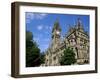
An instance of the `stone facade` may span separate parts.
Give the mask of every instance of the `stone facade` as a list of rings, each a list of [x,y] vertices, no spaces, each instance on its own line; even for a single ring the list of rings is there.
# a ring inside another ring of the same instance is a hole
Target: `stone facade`
[[[57,20],[54,24],[54,26],[52,30],[52,41],[49,47],[45,53],[46,54],[45,57],[45,66],[58,66],[60,65],[59,61],[61,58],[62,55],[63,57],[63,51],[68,47],[72,48],[75,54],[75,56],[76,60],[77,60],[75,64],[80,64],[89,63],[89,37],[87,33],[87,32],[84,31],[83,25],[80,19],[78,19],[76,25],[72,26],[69,26],[69,30],[65,35],[63,39],[61,39],[61,28],[59,23]]]

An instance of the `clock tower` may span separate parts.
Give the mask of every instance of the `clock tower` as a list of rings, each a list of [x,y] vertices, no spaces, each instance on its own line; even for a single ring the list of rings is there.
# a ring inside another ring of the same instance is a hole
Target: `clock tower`
[[[61,41],[60,36],[61,38],[61,30],[60,25],[58,21],[58,19],[54,24],[52,31],[52,44],[53,48],[55,48],[59,45]]]

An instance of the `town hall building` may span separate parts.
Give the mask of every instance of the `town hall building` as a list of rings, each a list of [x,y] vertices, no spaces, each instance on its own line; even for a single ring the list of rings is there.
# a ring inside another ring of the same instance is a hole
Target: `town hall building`
[[[80,19],[78,17],[76,24],[72,26],[69,26],[69,28],[68,32],[65,33],[67,34],[65,34],[63,39],[61,39],[61,31],[62,31],[59,21],[56,21],[54,24],[52,31],[52,36],[51,34],[52,40],[50,46],[48,48],[45,53],[45,64],[43,65],[48,66],[59,66],[60,64],[60,62],[59,62],[64,53],[64,50],[68,47],[69,47],[74,51],[75,55],[76,63],[74,64],[85,64],[86,62],[89,63],[89,37],[88,33],[84,30],[84,25]]]

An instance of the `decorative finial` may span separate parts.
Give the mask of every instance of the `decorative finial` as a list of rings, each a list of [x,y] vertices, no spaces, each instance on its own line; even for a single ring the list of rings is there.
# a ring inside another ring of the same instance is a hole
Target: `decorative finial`
[[[80,26],[82,25],[81,19],[79,17],[78,20],[77,25]]]

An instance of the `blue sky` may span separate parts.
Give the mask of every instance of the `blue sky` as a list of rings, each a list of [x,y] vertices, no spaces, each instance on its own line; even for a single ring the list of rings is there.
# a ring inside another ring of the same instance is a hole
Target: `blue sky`
[[[58,20],[61,28],[62,29],[61,36],[63,36],[68,32],[69,26],[70,25],[72,26],[76,24],[78,18],[80,18],[83,24],[85,31],[87,31],[89,34],[89,25],[90,27],[89,23],[89,19],[90,19],[89,15],[82,15],[66,14],[60,14],[44,13],[40,13],[26,12],[25,17],[26,15],[26,30],[31,31],[33,34],[33,38],[37,43],[41,51],[41,52],[45,51],[48,47],[51,41],[51,32],[55,21]]]

